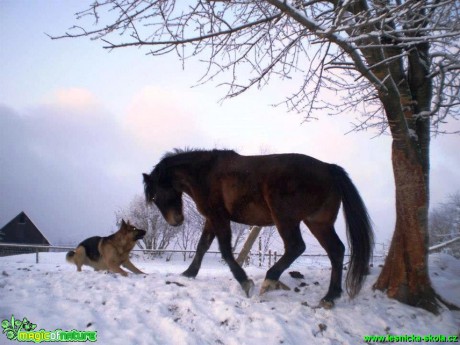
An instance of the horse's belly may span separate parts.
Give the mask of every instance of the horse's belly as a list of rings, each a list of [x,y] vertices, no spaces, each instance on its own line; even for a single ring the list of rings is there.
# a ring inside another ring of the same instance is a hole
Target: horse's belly
[[[273,225],[273,221],[270,213],[268,208],[262,205],[257,204],[250,202],[244,205],[239,205],[239,207],[234,207],[230,210],[231,220],[240,223],[250,225],[266,226]]]

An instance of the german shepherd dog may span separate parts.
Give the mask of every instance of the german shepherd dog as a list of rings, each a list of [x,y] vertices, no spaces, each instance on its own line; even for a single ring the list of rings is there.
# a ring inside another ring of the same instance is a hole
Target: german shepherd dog
[[[67,262],[77,265],[77,271],[81,271],[82,265],[92,266],[97,271],[102,270],[106,270],[126,276],[129,274],[119,266],[122,266],[136,274],[145,274],[136,267],[129,259],[129,254],[135,245],[136,241],[143,238],[147,234],[145,230],[138,229],[122,220],[120,228],[116,233],[106,237],[95,236],[87,239],[80,243],[74,251],[69,251],[66,256]]]

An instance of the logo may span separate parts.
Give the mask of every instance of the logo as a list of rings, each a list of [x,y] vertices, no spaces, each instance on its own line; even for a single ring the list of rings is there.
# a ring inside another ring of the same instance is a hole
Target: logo
[[[45,329],[36,330],[37,324],[31,323],[25,316],[22,320],[16,319],[13,314],[10,320],[6,319],[1,322],[3,333],[10,341],[29,342],[41,343],[42,342],[86,342],[88,341],[93,342],[97,341],[97,331],[78,331],[74,329],[69,331],[64,331],[61,329],[57,329],[53,331],[43,330]]]

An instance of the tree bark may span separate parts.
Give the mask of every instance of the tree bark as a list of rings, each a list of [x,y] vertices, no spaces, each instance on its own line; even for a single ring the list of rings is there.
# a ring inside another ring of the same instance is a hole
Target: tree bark
[[[427,229],[428,200],[427,193],[427,182],[421,162],[414,160],[414,156],[394,143],[392,149],[392,158],[396,189],[396,226],[389,252],[383,268],[374,288],[387,292],[388,296],[401,302],[428,310],[434,313],[438,313],[438,304],[435,297],[435,293],[431,286],[428,270]]]

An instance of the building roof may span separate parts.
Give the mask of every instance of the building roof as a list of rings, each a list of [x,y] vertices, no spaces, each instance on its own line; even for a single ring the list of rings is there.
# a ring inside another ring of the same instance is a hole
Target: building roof
[[[0,231],[2,235],[0,238],[0,242],[13,243],[42,244],[50,245],[49,241],[46,237],[39,229],[26,213],[22,211],[2,228],[1,227]]]

